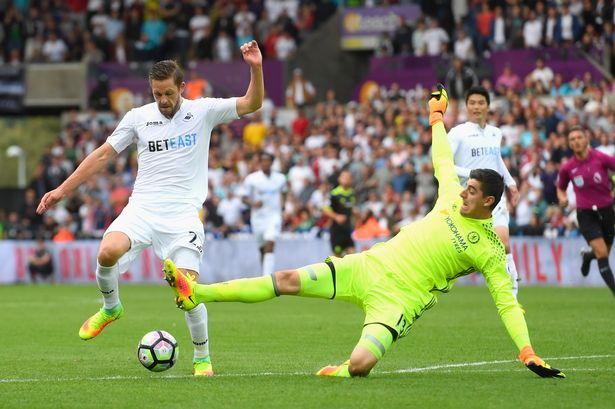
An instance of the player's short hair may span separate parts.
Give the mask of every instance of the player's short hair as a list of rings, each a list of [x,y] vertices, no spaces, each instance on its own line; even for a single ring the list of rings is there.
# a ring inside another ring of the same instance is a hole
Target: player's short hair
[[[487,105],[490,105],[490,99],[489,92],[482,86],[478,85],[470,87],[466,93],[465,103],[467,104],[470,96],[473,95],[480,95],[484,96],[487,102]]]
[[[153,64],[149,74],[149,81],[155,80],[158,81],[163,81],[173,77],[175,83],[179,88],[184,79],[184,74],[182,70],[176,62],[172,60],[162,60],[164,61],[159,61]]]
[[[469,177],[476,180],[481,184],[481,188],[484,197],[490,196],[494,196],[495,200],[491,206],[491,210],[495,209],[499,202],[504,192],[504,181],[502,176],[497,172],[491,169],[486,169],[475,169],[471,170]]]
[[[261,161],[265,158],[267,158],[271,160],[272,163],[273,161],[274,163],[275,157],[273,154],[263,151],[259,153],[259,160],[261,160]]]
[[[578,131],[582,133],[585,138],[586,135],[585,128],[580,125],[573,125],[568,131],[567,135],[569,138],[571,134]]]

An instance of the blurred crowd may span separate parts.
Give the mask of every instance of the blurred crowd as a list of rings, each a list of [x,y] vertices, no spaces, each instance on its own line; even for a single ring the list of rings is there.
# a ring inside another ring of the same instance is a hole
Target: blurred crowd
[[[326,99],[311,106],[294,108],[296,114],[289,126],[278,126],[275,113],[257,112],[242,129],[228,125],[218,126],[212,133],[209,161],[209,196],[203,207],[206,232],[216,237],[249,231],[249,212],[240,200],[243,193],[242,182],[247,174],[258,169],[258,152],[263,150],[275,156],[273,168],[287,175],[289,188],[284,207],[284,231],[317,236],[327,230],[329,222],[322,211],[342,169],[350,170],[360,213],[355,226],[377,221],[382,231],[393,233],[406,224],[424,216],[436,201],[437,189],[430,158],[431,138],[425,101],[428,89],[403,90],[395,86],[379,89],[368,102],[340,104],[331,90]],[[556,79],[548,81],[544,94],[536,94],[536,87],[531,73],[518,91],[511,86],[493,87],[492,111],[489,122],[500,127],[503,133],[502,155],[506,164],[518,182],[521,198],[516,207],[510,206],[512,234],[559,236],[578,235],[573,198],[568,209],[558,207],[554,185],[559,167],[571,154],[567,146],[567,129],[576,125],[585,126],[593,147],[611,155],[615,154],[615,83],[594,82],[590,75],[565,86],[579,90],[567,95],[551,94]],[[20,212],[0,213],[0,223],[5,238],[27,239],[42,235],[50,239],[98,238],[126,205],[137,171],[135,150],[128,149],[111,162],[103,174],[93,178],[79,188],[78,193],[44,216],[37,215],[35,209],[41,196],[61,183],[85,156],[106,140],[118,120],[103,120],[101,114],[92,109],[86,113],[70,112],[61,134],[44,156],[29,188]],[[445,119],[447,129],[466,120],[464,100],[452,100]]]
[[[591,33],[592,44],[613,47],[613,9],[611,1],[529,2],[509,1],[454,1],[448,12],[432,13],[436,18],[419,19],[414,28],[400,21],[400,27],[376,53],[422,54],[454,52],[454,66],[443,78],[453,99],[445,119],[447,129],[466,120],[464,90],[479,83],[492,93],[490,123],[500,127],[503,133],[502,157],[518,183],[521,199],[515,207],[511,206],[511,234],[557,237],[578,235],[573,194],[568,209],[558,207],[554,182],[560,165],[571,155],[566,139],[568,128],[579,124],[586,129],[593,147],[614,156],[615,152],[615,82],[596,80],[589,72],[567,80],[539,57],[533,72],[522,78],[508,66],[491,76],[478,75],[467,61],[503,47],[583,46]],[[265,151],[275,155],[274,169],[286,174],[290,188],[284,204],[284,231],[313,236],[326,233],[330,222],[321,212],[342,168],[351,171],[360,216],[354,221],[358,231],[362,225],[378,226],[377,234],[393,234],[404,225],[424,216],[436,200],[437,189],[430,158],[431,137],[425,103],[429,89],[402,89],[398,84],[377,89],[366,102],[338,102],[334,90],[327,90],[325,100],[315,101],[314,89],[297,69],[287,92],[287,109],[292,112],[292,122],[281,121],[271,100],[240,126],[220,125],[212,133],[209,163],[209,195],[203,206],[205,230],[212,237],[249,233],[249,211],[241,201],[245,176],[258,168],[258,152]],[[201,58],[202,41],[227,36],[237,42],[251,36],[262,42],[267,57],[282,58],[275,47],[268,46],[264,29],[285,31],[296,41],[335,12],[335,1],[184,1],[159,2],[122,1],[17,1],[4,12],[4,44],[10,44],[10,21],[20,16],[22,46],[30,40],[56,35],[94,44],[106,60],[117,61],[113,45],[123,36],[132,49],[125,57],[136,60],[137,42],[149,42],[155,33],[173,45],[167,50],[186,50],[185,58]],[[42,217],[34,211],[42,194],[58,186],[85,157],[104,142],[119,120],[92,109],[87,112],[68,112],[61,134],[43,157],[19,211],[7,213],[0,209],[0,237],[14,239],[41,237],[58,241],[99,237],[126,205],[137,171],[136,151],[127,149],[101,174],[80,187],[76,194]],[[65,54],[62,59],[81,58],[88,53],[85,44],[78,55]],[[252,30],[240,31],[242,11]],[[154,22],[160,27],[145,29],[147,22]],[[73,17],[80,16],[83,25],[74,24]],[[300,24],[309,13],[311,24]],[[203,15],[200,27],[192,19]],[[14,53],[5,46],[5,59]],[[450,31],[441,30],[449,18]],[[194,9],[194,13],[183,13],[183,7]],[[304,95],[304,100],[296,101],[296,94]],[[220,58],[214,50],[211,58]]]
[[[124,63],[159,60],[169,58],[185,63],[189,60],[229,61],[240,56],[238,49],[241,44],[256,39],[268,58],[287,59],[306,36],[336,12],[338,6],[329,0],[65,0],[19,0],[11,2],[0,2],[0,58],[7,63],[87,61],[91,63],[110,62]]]

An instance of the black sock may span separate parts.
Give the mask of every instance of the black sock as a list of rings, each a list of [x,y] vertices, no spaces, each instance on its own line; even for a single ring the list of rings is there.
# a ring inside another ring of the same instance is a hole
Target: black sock
[[[587,257],[590,261],[594,259],[596,259],[595,253],[592,251],[588,251],[585,253],[585,257]]]
[[[602,258],[597,260],[598,262],[599,270],[602,277],[605,282],[610,289],[615,295],[615,280],[612,272],[610,267],[608,258]]]

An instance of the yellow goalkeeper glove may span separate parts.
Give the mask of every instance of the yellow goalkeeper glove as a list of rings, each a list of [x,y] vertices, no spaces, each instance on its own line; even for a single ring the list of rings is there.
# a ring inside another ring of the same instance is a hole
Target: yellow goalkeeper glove
[[[443,85],[439,84],[436,86],[437,90],[431,93],[431,97],[428,103],[430,115],[429,116],[429,123],[431,127],[436,123],[443,120],[443,116],[447,108],[448,104],[448,94]]]

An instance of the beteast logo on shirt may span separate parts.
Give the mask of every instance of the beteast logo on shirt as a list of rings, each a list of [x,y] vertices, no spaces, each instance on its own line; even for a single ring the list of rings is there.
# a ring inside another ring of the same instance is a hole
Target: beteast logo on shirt
[[[151,126],[162,125],[165,123],[162,121],[148,121],[150,122],[146,122],[146,127]]]
[[[176,136],[159,140],[148,141],[148,148],[149,152],[156,152],[170,150],[175,150],[192,147],[196,145],[197,137],[197,133],[190,133],[192,134],[180,135]]]

